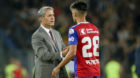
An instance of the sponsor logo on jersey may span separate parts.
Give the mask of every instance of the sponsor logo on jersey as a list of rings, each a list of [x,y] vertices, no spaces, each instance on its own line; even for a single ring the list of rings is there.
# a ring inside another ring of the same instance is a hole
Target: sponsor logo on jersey
[[[83,28],[84,29],[80,29],[80,33],[81,35],[85,35],[86,33],[85,29]]]
[[[69,29],[69,34],[73,34],[74,33],[74,29]]]
[[[92,29],[86,29],[87,33],[99,33],[99,31],[96,31]]]
[[[93,65],[99,64],[100,63],[98,59],[94,60],[86,60],[86,64]]]
[[[72,35],[69,39],[69,41],[74,41],[74,37]]]

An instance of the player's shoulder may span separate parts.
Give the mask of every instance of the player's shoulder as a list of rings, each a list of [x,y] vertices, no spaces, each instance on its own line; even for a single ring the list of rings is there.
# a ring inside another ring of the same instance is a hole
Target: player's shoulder
[[[88,22],[90,23],[86,23],[89,25],[97,28],[95,24]]]
[[[81,24],[77,24],[72,26],[69,28],[69,34],[73,34],[78,31],[74,28],[76,27],[80,25]]]
[[[79,26],[80,26],[81,23],[74,25],[69,28],[70,29],[74,29]]]
[[[80,29],[85,28],[91,28],[99,30],[98,29],[98,28],[93,24],[89,22],[81,22],[81,23],[74,25],[69,28],[70,31],[71,29],[71,31]]]
[[[88,22],[88,26],[92,27],[93,28],[98,30],[98,28],[95,24],[89,23]]]
[[[72,26],[68,29],[76,29],[79,28],[77,29],[82,28],[83,25],[88,23],[90,22],[82,22],[80,23]]]

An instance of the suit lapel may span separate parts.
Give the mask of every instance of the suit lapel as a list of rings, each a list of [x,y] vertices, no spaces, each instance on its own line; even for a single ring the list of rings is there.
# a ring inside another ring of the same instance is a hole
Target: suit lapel
[[[48,41],[52,44],[56,51],[57,51],[57,49],[54,43],[48,33],[41,27],[40,26],[40,31],[45,34],[42,35],[44,35],[46,40],[50,40]]]

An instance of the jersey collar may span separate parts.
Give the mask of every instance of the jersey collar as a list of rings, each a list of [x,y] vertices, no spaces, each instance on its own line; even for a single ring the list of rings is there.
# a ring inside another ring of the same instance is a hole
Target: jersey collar
[[[77,24],[86,23],[90,23],[88,22],[80,22]]]

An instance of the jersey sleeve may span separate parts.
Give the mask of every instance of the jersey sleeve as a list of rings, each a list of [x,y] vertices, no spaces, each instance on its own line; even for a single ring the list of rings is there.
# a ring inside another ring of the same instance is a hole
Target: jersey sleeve
[[[72,28],[69,29],[68,40],[68,44],[70,45],[74,44],[72,45],[78,45],[78,31],[77,33],[76,29]]]

